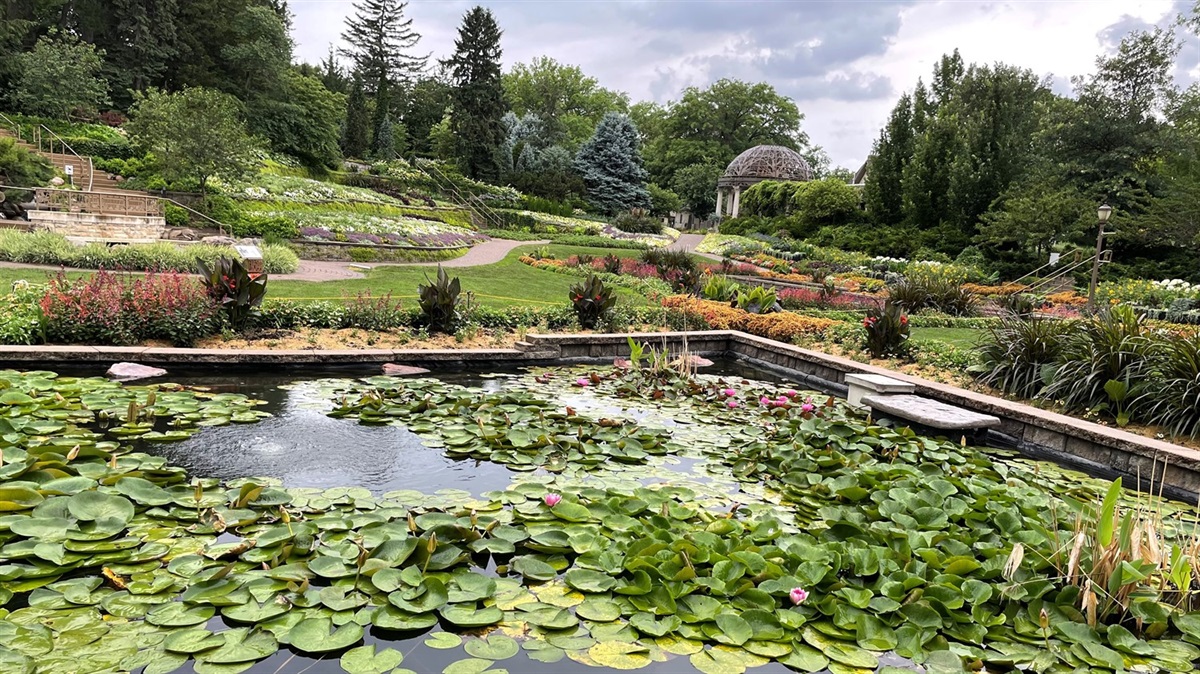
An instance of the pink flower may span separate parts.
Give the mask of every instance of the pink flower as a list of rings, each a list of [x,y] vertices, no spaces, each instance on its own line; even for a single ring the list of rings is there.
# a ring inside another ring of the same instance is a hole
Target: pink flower
[[[768,398],[768,397],[765,396],[761,397],[759,402],[762,406],[766,407],[770,406],[772,401]]]
[[[785,405],[790,402],[789,397],[782,395],[776,399],[775,404],[781,406]]]
[[[731,388],[727,388],[722,391],[723,395],[727,397],[732,397],[736,395],[736,391]]]
[[[547,506],[552,507],[559,503],[562,499],[561,495],[554,493],[549,493],[544,496],[543,500]]]
[[[814,411],[815,407],[812,403],[805,402],[801,407],[801,411],[804,413],[810,413]]]
[[[588,378],[584,377],[581,377],[576,380],[576,385],[581,387],[585,387],[589,386],[590,382]]]
[[[797,587],[790,590],[789,597],[794,605],[798,605],[804,602],[808,597],[808,592],[802,588]]]
[[[789,390],[784,394],[789,398],[794,398],[799,394],[794,390]]]
[[[740,404],[735,400],[729,399],[731,400],[727,400],[726,404],[728,408],[733,409],[737,408]]]

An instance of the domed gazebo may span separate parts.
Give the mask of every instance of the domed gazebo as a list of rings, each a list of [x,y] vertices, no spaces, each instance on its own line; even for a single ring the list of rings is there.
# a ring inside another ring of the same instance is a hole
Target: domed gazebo
[[[728,215],[735,217],[739,216],[740,194],[744,189],[764,180],[776,180],[801,182],[812,180],[813,176],[812,169],[799,153],[787,147],[772,145],[759,145],[744,151],[732,161],[718,181],[717,208],[717,217]]]

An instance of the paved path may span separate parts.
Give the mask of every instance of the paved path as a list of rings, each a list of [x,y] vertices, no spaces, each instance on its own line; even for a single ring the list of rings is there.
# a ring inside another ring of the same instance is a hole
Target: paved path
[[[668,250],[689,252],[712,260],[719,261],[723,259],[721,256],[707,253],[698,253],[695,249],[706,236],[702,234],[691,234],[683,233],[676,242],[668,246]]]

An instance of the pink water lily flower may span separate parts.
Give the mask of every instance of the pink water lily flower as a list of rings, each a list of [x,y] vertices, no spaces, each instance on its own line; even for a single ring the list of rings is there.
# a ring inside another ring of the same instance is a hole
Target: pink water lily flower
[[[801,411],[804,413],[810,413],[814,411],[815,407],[812,403],[805,402],[801,407]]]
[[[791,400],[787,397],[781,395],[776,399],[775,404],[781,406],[788,404]]]
[[[798,393],[794,390],[789,390],[784,394],[789,398],[793,398],[797,397]]]
[[[760,398],[760,404],[765,407],[770,406],[772,401],[768,398],[768,397],[764,396]]]
[[[553,507],[559,503],[562,499],[561,495],[554,493],[549,493],[544,496],[543,500],[548,507]]]
[[[727,400],[726,404],[728,408],[733,409],[739,407],[739,403],[735,400],[729,399],[731,400]]]
[[[583,387],[587,387],[590,383],[589,378],[581,377],[576,380],[576,385]]]
[[[804,602],[808,597],[808,592],[802,588],[797,587],[790,590],[789,597],[794,605],[798,605]]]
[[[736,391],[731,388],[727,388],[722,391],[723,395],[727,397],[732,397],[736,395]]]

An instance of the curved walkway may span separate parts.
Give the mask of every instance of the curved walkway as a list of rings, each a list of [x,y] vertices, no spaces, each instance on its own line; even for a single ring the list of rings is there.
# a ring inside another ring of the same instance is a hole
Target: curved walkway
[[[493,264],[501,261],[516,248],[531,245],[545,245],[551,242],[546,240],[526,241],[516,241],[501,239],[491,239],[469,249],[467,253],[460,257],[439,262],[407,263],[403,262],[381,263],[358,263],[339,261],[323,261],[301,260],[297,272],[290,274],[277,274],[270,277],[276,280],[316,282],[339,281],[366,278],[361,271],[386,266],[435,266],[439,264],[448,268],[460,268]],[[721,257],[711,254],[695,253],[695,249],[704,238],[703,234],[682,234],[678,240],[669,246],[668,250],[681,250],[719,261]],[[19,269],[43,269],[49,271],[58,271],[61,267],[5,262],[0,262],[0,267]],[[94,270],[69,268],[68,271],[96,271]]]

